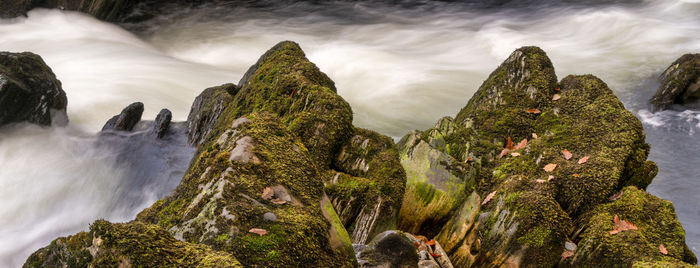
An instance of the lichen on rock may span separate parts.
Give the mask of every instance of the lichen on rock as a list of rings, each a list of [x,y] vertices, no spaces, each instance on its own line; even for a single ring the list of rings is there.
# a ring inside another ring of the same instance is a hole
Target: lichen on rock
[[[660,85],[655,94],[650,100],[654,110],[663,110],[674,104],[696,104],[700,98],[700,54],[685,54],[672,63],[659,77]]]

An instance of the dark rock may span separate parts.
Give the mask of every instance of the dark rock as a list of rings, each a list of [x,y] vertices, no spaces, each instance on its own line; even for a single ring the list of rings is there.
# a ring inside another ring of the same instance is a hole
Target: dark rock
[[[400,231],[385,231],[374,237],[367,247],[361,248],[357,247],[362,251],[357,252],[359,267],[389,267],[393,268],[406,267],[418,267],[419,258],[412,240],[404,233]]]
[[[0,18],[12,18],[26,15],[26,13],[32,6],[32,0],[4,0],[0,2]]]
[[[16,122],[28,122],[43,125],[66,125],[68,120],[66,114],[67,99],[60,82],[49,67],[45,63],[40,56],[29,52],[19,53],[0,52],[0,125]]]
[[[112,130],[121,131],[132,131],[134,127],[141,119],[144,109],[143,103],[139,102],[135,102],[125,107],[119,115],[116,115],[107,121],[107,123],[103,126],[102,131]]]
[[[10,18],[25,15],[30,10],[34,8],[56,8],[65,10],[78,11],[92,15],[101,20],[112,22],[118,22],[124,20],[133,10],[139,2],[155,2],[157,1],[129,0],[41,0],[4,0],[0,2],[0,18]]]
[[[205,89],[201,94],[196,97],[194,101],[187,119],[187,128],[188,142],[193,145],[202,145],[206,140],[206,138],[212,130],[220,115],[233,98],[229,92],[232,88],[236,88],[236,85],[232,84],[226,84],[219,86]]]
[[[673,104],[689,104],[696,103],[700,98],[700,54],[685,54],[670,65],[662,74],[659,78],[661,84],[657,91],[650,101],[654,110],[661,110],[666,109]]]
[[[168,132],[169,128],[172,118],[172,113],[167,109],[162,109],[157,116],[155,120],[152,132],[157,138],[162,138]]]

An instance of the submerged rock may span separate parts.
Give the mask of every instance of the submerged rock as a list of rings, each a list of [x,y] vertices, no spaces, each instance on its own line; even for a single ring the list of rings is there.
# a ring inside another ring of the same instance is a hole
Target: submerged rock
[[[60,82],[39,55],[28,52],[18,53],[0,52],[0,125],[18,122],[27,122],[45,126],[52,125],[65,125],[69,122],[66,113],[67,99]]]
[[[659,78],[661,84],[654,96],[651,98],[650,102],[655,110],[661,110],[666,109],[673,104],[695,104],[700,98],[700,54],[685,54],[674,62],[663,72]]]
[[[404,203],[408,209],[400,214],[399,225],[418,233],[434,234],[456,267],[549,266],[567,262],[566,242],[583,240],[586,234],[572,231],[573,227],[580,224],[586,228],[592,223],[584,223],[592,212],[609,203],[609,197],[629,185],[644,189],[657,173],[656,164],[646,160],[650,147],[645,143],[643,129],[638,119],[628,112],[603,81],[591,75],[569,76],[558,82],[551,62],[543,51],[535,47],[524,47],[517,50],[494,71],[454,119],[444,118],[432,129],[410,133],[399,144],[402,162],[409,178]],[[629,257],[622,259],[621,265],[631,265],[635,262],[660,260],[664,255],[658,251],[642,254],[626,248],[649,245],[636,240],[627,240],[624,234],[612,238],[623,239],[629,246],[620,249]],[[662,210],[666,226],[674,226],[677,235],[684,232],[671,210]],[[578,245],[579,259],[599,258],[601,263],[612,262],[609,255],[586,252]],[[632,232],[651,237],[665,228],[650,224]],[[668,236],[668,243],[685,246],[684,235]],[[690,259],[678,256],[669,260],[679,262]],[[612,234],[601,234],[609,238]]]
[[[144,104],[140,102],[136,102],[129,105],[122,110],[120,114],[114,116],[106,122],[101,131],[115,130],[116,131],[132,131],[135,125],[141,121],[141,117],[143,113],[144,109]]]
[[[209,246],[179,241],[159,226],[137,222],[123,223],[110,223],[99,219],[91,225],[89,231],[70,236],[57,239],[48,246],[38,250],[29,257],[23,267],[164,267],[243,267],[230,253],[212,250]]]

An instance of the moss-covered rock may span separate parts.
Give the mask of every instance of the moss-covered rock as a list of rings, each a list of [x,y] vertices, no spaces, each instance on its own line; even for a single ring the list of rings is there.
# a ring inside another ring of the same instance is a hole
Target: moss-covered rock
[[[672,63],[659,77],[661,84],[654,96],[651,98],[650,102],[655,110],[662,110],[667,108],[673,104],[687,104],[697,102],[700,97],[700,54],[685,54]]]
[[[184,178],[173,194],[140,214],[138,220],[159,224],[181,240],[209,245],[215,249],[231,252],[246,266],[274,267],[327,266],[347,267],[356,265],[349,238],[343,227],[333,223],[340,222],[333,210],[327,211],[324,207],[323,177],[306,147],[285,126],[276,115],[256,112],[234,121],[230,129],[221,134],[214,143],[196,157]],[[255,228],[267,230],[267,234],[259,235],[248,231]],[[273,189],[274,196],[265,197],[263,193],[267,187]],[[265,213],[272,213],[277,217],[274,222],[263,217]]]
[[[81,232],[75,235],[56,239],[50,245],[35,252],[28,259],[23,267],[184,267],[243,267],[231,254],[213,250],[205,245],[188,243],[176,240],[166,231],[158,226],[136,222],[117,224],[99,220],[91,225],[89,232]]]
[[[574,224],[624,186],[631,185],[644,189],[657,173],[656,164],[646,160],[649,148],[644,139],[644,131],[638,119],[628,112],[603,81],[591,75],[569,76],[557,83],[552,64],[544,52],[537,47],[525,47],[517,50],[492,73],[454,120],[442,119],[433,129],[408,134],[401,143],[402,161],[409,178],[404,204],[424,203],[417,207],[421,217],[414,218],[412,213],[401,214],[399,221],[414,224],[401,226],[431,235],[430,222],[446,222],[436,237],[457,267],[480,266],[525,265],[552,266],[559,262],[566,241],[571,240]],[[443,181],[448,181],[464,190],[451,195],[458,203],[445,202],[444,194],[437,191]],[[516,144],[524,139],[523,146],[505,150],[510,139]],[[562,150],[570,152],[574,157],[566,160]],[[557,165],[551,172],[543,169],[548,164]],[[642,260],[642,256],[631,256],[632,260]],[[444,173],[441,180],[430,179]],[[415,192],[411,189],[431,189]],[[586,156],[587,161],[578,161]],[[680,245],[685,241],[675,240]]]
[[[65,125],[68,121],[66,114],[67,98],[61,87],[61,83],[39,55],[28,52],[20,53],[0,52],[0,125],[17,122],[28,122],[41,125]]]

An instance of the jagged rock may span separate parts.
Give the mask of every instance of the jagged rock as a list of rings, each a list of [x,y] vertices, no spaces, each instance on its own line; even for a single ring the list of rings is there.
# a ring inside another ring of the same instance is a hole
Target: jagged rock
[[[229,89],[237,87],[233,84],[225,84],[220,86],[205,89],[201,94],[196,97],[190,111],[187,119],[188,139],[189,143],[195,145],[200,145],[204,143],[206,138],[209,134],[222,113],[228,104],[233,99]]]
[[[136,102],[129,105],[122,110],[120,114],[114,116],[106,122],[101,131],[115,130],[116,131],[132,131],[135,125],[141,121],[141,117],[143,113],[144,109],[144,104],[140,102]]]
[[[380,267],[385,267],[389,268],[400,267],[418,267],[419,257],[413,244],[413,241],[402,232],[398,231],[385,231],[373,238],[371,242],[357,253],[359,263],[361,268]]]
[[[153,128],[152,129],[152,133],[158,138],[162,138],[168,132],[172,118],[172,113],[167,109],[162,109],[156,117]]]
[[[651,98],[650,102],[655,110],[661,110],[666,109],[673,104],[686,104],[697,103],[700,98],[700,54],[685,54],[672,63],[659,77],[661,84],[654,96]]]
[[[559,263],[567,241],[578,241],[578,234],[571,232],[573,226],[586,219],[588,213],[609,202],[608,197],[629,184],[644,190],[656,174],[656,164],[646,160],[649,150],[640,121],[625,108],[603,81],[591,75],[569,76],[557,83],[552,63],[543,51],[535,47],[525,47],[517,50],[495,70],[453,120],[445,118],[432,129],[409,134],[401,143],[402,161],[407,174],[421,179],[409,179],[404,204],[418,204],[418,208],[434,208],[421,224],[401,213],[399,222],[415,222],[411,226],[423,234],[435,231],[426,227],[426,222],[444,222],[436,237],[456,267],[538,266],[552,266]],[[433,198],[443,181],[456,188],[466,190],[467,196],[455,205],[443,206],[440,198]],[[529,142],[513,156],[507,153],[500,157],[509,137],[516,143],[526,138]],[[645,261],[648,256],[630,252],[629,261]],[[683,236],[673,236],[671,240],[677,245],[686,245]],[[573,153],[573,159],[567,161],[562,155],[562,149]],[[548,164],[557,164],[556,168],[549,173],[542,168]],[[435,174],[451,174],[447,179],[435,180]],[[409,195],[413,189],[426,189],[416,195]],[[589,157],[586,163],[577,163],[584,155]],[[627,241],[630,247],[638,246],[635,241]],[[662,216],[675,219],[675,214]],[[553,101],[554,94],[561,97]]]
[[[405,174],[398,160],[398,154],[390,138],[370,130],[355,128],[354,135],[342,147],[334,161],[333,165],[337,170],[330,172],[326,190],[340,216],[343,223],[351,234],[352,243],[362,244],[383,231],[396,229],[396,224],[401,201],[398,197],[403,196],[405,181]]]
[[[336,266],[341,267],[352,266],[355,262],[349,237],[328,200],[323,194],[323,178],[310,154],[296,136],[289,132],[277,116],[265,112],[248,114],[244,123],[237,124],[221,135],[220,143],[212,143],[194,159],[190,169],[172,195],[139,214],[137,220],[157,224],[165,228],[177,238],[189,242],[206,244],[217,250],[231,252],[246,266],[264,265],[269,266]],[[229,158],[242,139],[247,139],[249,153],[258,161],[233,161]],[[265,199],[261,195],[266,187],[275,188],[275,199]],[[254,227],[269,231],[263,236],[247,232]],[[277,221],[266,220],[264,215],[269,212],[275,213]]]
[[[209,246],[178,241],[167,232],[158,226],[138,222],[122,223],[110,223],[99,219],[91,225],[89,232],[81,232],[75,235],[57,239],[48,246],[41,249],[31,255],[22,267],[164,267],[244,267],[230,254],[225,252],[212,250]]]
[[[27,122],[42,125],[66,125],[68,121],[66,114],[67,99],[66,95],[51,69],[45,63],[40,56],[29,52],[19,53],[0,52],[0,125],[18,122]]]

